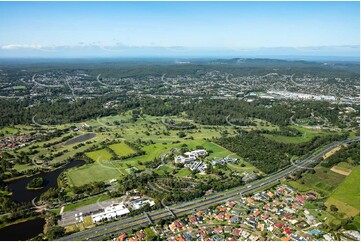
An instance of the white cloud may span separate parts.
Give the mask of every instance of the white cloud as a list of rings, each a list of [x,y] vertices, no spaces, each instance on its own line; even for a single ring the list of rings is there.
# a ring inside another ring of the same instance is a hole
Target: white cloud
[[[1,46],[1,49],[7,50],[22,49],[42,49],[42,46],[40,45],[30,45],[24,44],[26,45],[16,44],[11,44],[9,45],[5,45]]]

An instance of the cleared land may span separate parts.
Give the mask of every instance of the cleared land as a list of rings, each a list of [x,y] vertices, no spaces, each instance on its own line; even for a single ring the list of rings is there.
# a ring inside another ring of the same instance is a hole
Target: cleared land
[[[335,148],[324,155],[323,154],[323,159],[326,159],[334,154],[341,149],[341,147],[337,147]]]
[[[338,209],[348,215],[354,216],[359,214],[360,206],[360,167],[358,166],[353,169],[351,174],[337,187],[331,195],[326,202],[326,204],[328,207],[332,204],[336,205]]]
[[[345,169],[340,169],[336,166],[335,166],[331,168],[331,172],[332,171],[339,174],[346,176],[348,176],[351,172],[350,170],[348,171],[343,170]]]

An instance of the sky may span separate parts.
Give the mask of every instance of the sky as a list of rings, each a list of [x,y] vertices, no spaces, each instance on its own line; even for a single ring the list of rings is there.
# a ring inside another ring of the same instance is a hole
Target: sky
[[[0,2],[0,56],[116,56],[137,55],[194,55],[251,53],[292,54],[339,55],[350,56],[359,55],[360,31],[360,2]]]

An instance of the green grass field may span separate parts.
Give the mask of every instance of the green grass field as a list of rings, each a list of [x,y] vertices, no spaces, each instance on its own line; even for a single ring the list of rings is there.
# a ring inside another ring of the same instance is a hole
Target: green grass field
[[[144,155],[130,158],[124,160],[107,162],[103,155],[99,161],[92,164],[89,164],[77,170],[71,170],[67,172],[73,185],[78,186],[94,181],[104,181],[106,182],[113,178],[117,178],[117,177],[132,173],[131,167],[140,171],[145,169],[145,163],[151,161],[155,158],[159,158],[161,154],[168,152],[173,148],[181,148],[181,144],[187,144],[189,149],[194,149],[199,145],[212,152],[205,160],[211,160],[228,156],[240,159],[245,165],[245,168],[237,164],[230,164],[230,168],[235,171],[240,172],[247,171],[248,173],[257,169],[250,164],[244,161],[238,156],[226,149],[214,143],[201,139],[196,140],[185,140],[180,143],[173,144],[171,143],[158,143],[145,146],[141,149],[147,153]],[[157,174],[162,175],[166,172],[170,172],[175,168],[168,164],[155,171]],[[177,176],[181,177],[190,175],[190,171],[187,169],[178,172]],[[98,150],[98,151],[86,153],[92,153],[94,159],[101,155],[101,151],[109,153],[105,150]]]
[[[183,168],[180,170],[179,171],[176,175],[176,176],[181,177],[189,176],[191,174],[191,170],[187,168]]]
[[[332,133],[328,131],[315,130],[307,129],[302,127],[294,126],[289,126],[296,129],[302,132],[302,136],[296,137],[291,137],[279,135],[268,134],[264,134],[265,137],[274,141],[284,143],[294,143],[294,144],[306,142],[310,141],[313,137],[318,136],[322,136]]]
[[[327,168],[321,167],[319,167],[319,166],[315,168],[316,173],[314,174],[305,174],[303,177],[304,185],[323,193],[326,195],[328,195],[344,180],[345,176],[339,174],[334,172]]]
[[[113,144],[108,147],[113,150],[119,157],[125,157],[136,153],[133,149],[126,144],[122,142],[122,143]]]
[[[117,178],[125,174],[118,169],[112,164],[114,162],[95,162],[95,163],[84,165],[80,167],[70,169],[66,172],[72,184],[76,186],[80,186],[88,183],[101,181],[108,182],[112,179]]]
[[[87,152],[86,155],[94,161],[107,161],[112,159],[112,155],[106,150],[104,149],[100,149],[102,150],[91,151],[93,152]]]
[[[0,134],[15,134],[19,132],[19,130],[14,128],[9,127],[5,127],[1,129],[0,130]]]
[[[137,171],[139,170],[135,167],[133,167],[129,168],[125,169],[125,170],[128,174],[132,174]]]
[[[337,206],[339,210],[349,215],[353,215],[359,214],[360,206],[360,167],[358,166],[353,169],[351,174],[337,187],[331,195],[326,202],[326,205],[330,205],[333,204]]]
[[[171,173],[175,168],[172,165],[168,164],[167,165],[163,165],[158,168],[155,172],[160,175],[163,175],[167,173]]]
[[[289,181],[288,180],[287,185],[289,185],[297,190],[297,191],[302,192],[306,192],[311,190],[311,188],[303,184],[298,183],[300,182],[293,181]]]

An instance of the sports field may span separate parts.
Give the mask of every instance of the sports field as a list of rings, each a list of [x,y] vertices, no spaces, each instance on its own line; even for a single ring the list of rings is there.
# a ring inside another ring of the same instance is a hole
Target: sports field
[[[101,181],[108,182],[112,179],[118,178],[125,174],[121,170],[117,169],[113,163],[114,162],[107,162],[101,161],[90,164],[84,165],[80,167],[70,169],[66,172],[72,184],[76,186],[80,186],[88,183]]]

